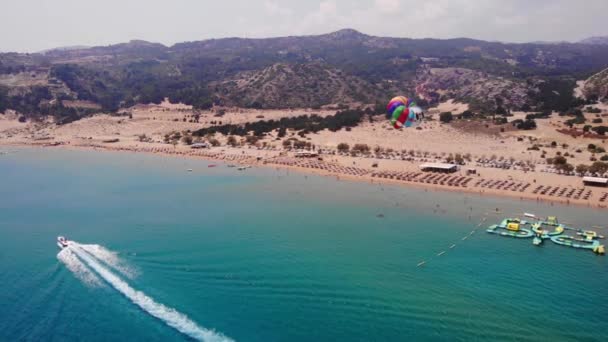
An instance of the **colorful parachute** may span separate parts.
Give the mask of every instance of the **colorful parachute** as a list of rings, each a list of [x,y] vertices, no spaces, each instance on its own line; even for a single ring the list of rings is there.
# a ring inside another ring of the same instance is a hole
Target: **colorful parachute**
[[[416,104],[413,100],[403,96],[394,97],[388,104],[387,109],[388,115],[390,118],[391,125],[395,128],[410,127],[418,120],[419,115],[422,111]]]

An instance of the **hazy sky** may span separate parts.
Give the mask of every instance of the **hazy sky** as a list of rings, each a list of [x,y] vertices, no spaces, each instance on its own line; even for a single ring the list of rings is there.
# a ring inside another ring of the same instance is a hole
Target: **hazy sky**
[[[158,42],[168,45],[178,42],[235,36],[244,37],[264,37],[326,33],[343,28],[353,28],[368,34],[385,36],[421,38],[426,37],[441,38],[464,37],[515,42],[546,40],[577,40],[595,35],[608,35],[606,16],[608,12],[608,0],[343,0],[212,0],[2,0],[0,15],[0,51],[37,51],[54,47],[78,45],[106,45],[136,39]]]

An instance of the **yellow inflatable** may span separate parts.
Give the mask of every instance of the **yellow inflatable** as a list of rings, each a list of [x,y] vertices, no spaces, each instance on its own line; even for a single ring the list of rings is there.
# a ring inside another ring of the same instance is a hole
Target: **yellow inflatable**
[[[515,231],[519,231],[519,224],[517,223],[508,223],[507,228],[507,230]]]

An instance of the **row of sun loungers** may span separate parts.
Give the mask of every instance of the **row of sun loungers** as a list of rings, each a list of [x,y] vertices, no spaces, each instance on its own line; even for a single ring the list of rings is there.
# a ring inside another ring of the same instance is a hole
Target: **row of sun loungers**
[[[571,198],[576,200],[581,199],[588,200],[592,194],[592,190],[586,190],[582,188],[558,187],[544,186],[541,185],[536,187],[533,191],[534,194],[546,195],[551,196],[558,197]]]
[[[392,179],[404,181],[415,182],[448,186],[453,186],[466,187],[473,178],[442,174],[433,174],[418,172],[385,171],[379,171],[371,174],[372,177],[388,179]]]
[[[271,164],[301,167],[327,171],[340,174],[344,174],[356,176],[361,176],[366,175],[370,173],[370,171],[365,169],[354,167],[348,166],[344,166],[339,164],[321,161],[317,160],[303,159],[298,159],[287,157],[277,157],[275,158],[267,159],[264,163]]]
[[[472,178],[468,177],[451,175],[441,174],[435,174],[437,173],[431,174],[428,173],[421,177],[415,181],[430,184],[435,184],[451,186],[460,187],[467,187],[468,183],[472,181]]]
[[[506,180],[480,179],[475,183],[475,187],[479,187],[483,188],[501,190],[507,190],[517,192],[524,192],[532,185],[529,183],[510,181]]]
[[[423,173],[419,172],[411,172],[391,171],[381,171],[377,172],[373,172],[371,175],[372,177],[388,179],[392,179],[404,181],[414,181],[416,177],[417,177]]]

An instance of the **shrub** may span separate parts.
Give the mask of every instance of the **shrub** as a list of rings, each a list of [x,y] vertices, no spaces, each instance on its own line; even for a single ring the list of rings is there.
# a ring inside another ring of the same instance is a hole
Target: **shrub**
[[[444,123],[448,123],[452,121],[453,120],[453,116],[451,112],[443,112],[441,113],[440,114],[440,121]]]
[[[181,139],[184,144],[188,145],[192,145],[193,141],[193,140],[192,136],[186,135],[181,138],[183,139]]]
[[[512,123],[515,127],[521,130],[531,130],[537,128],[535,120],[525,120],[517,119],[519,120],[514,120]]]
[[[498,125],[507,124],[508,122],[507,118],[503,117],[498,117],[500,118],[496,118],[494,122]]]
[[[598,134],[601,135],[605,135],[606,132],[608,132],[608,126],[596,126],[598,127],[594,127],[590,130],[592,130]]]
[[[258,142],[258,141],[260,138],[256,136],[246,136],[246,138],[245,138],[247,143],[253,145]]]
[[[576,166],[576,172],[582,174],[588,172],[589,168],[590,167],[584,164],[580,164]]]
[[[366,144],[355,144],[352,149],[352,151],[365,154],[370,152],[370,147]]]
[[[527,114],[525,118],[526,120],[539,119],[545,119],[550,117],[551,113],[550,111],[546,111],[546,112],[539,113]]]
[[[608,171],[608,163],[601,162],[599,161],[595,161],[589,168],[589,172],[600,174],[602,174]]]
[[[345,153],[349,151],[350,147],[347,143],[339,143],[337,147],[338,151],[341,152]]]
[[[572,126],[576,124],[582,124],[586,122],[586,120],[584,116],[576,116],[575,118],[565,121],[565,124],[569,126]]]
[[[574,171],[575,167],[571,164],[567,163],[563,164],[560,164],[556,165],[556,169],[567,172],[571,172]]]

